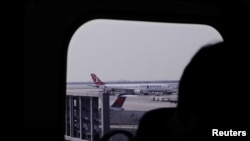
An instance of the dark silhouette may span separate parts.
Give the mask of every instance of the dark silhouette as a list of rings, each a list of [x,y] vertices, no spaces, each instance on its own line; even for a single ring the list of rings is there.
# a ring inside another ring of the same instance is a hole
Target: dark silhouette
[[[233,53],[229,44],[223,43],[219,43],[217,44],[202,48],[194,57],[185,70],[181,79],[179,86],[179,102],[177,108],[177,113],[178,120],[184,129],[184,134],[191,135],[199,135],[212,136],[212,129],[218,129],[223,131],[227,131],[231,129],[237,131],[247,131],[247,119],[248,115],[247,110],[246,94],[240,84],[245,82],[236,81],[245,77],[238,73],[241,72],[243,75],[242,66],[237,65],[239,59],[233,57]]]

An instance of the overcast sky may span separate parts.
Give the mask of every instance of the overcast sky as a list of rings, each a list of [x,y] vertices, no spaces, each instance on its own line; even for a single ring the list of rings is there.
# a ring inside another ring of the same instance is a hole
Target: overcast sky
[[[158,23],[154,22],[140,22],[116,20],[103,20],[99,19],[90,21],[84,24],[76,31],[71,40],[68,51],[67,76],[67,82],[83,82],[92,81],[89,73],[95,73],[103,81],[129,80],[131,81],[136,80],[140,81],[147,80],[179,80],[185,67],[189,62],[192,57],[202,46],[219,42],[223,40],[219,33],[214,28],[205,25],[183,24]]]

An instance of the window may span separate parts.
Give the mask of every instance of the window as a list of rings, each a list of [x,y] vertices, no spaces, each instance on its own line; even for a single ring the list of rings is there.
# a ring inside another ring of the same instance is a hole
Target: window
[[[105,123],[101,119],[102,101],[99,94],[107,93],[110,99],[110,115],[110,128],[125,128],[133,132],[137,127],[138,122],[144,113],[149,110],[161,107],[175,107],[177,103],[178,89],[178,83],[185,67],[193,56],[202,46],[223,41],[219,33],[213,28],[207,25],[171,23],[163,23],[135,21],[96,19],[88,22],[82,25],[75,33],[72,38],[69,46],[68,55],[67,82],[66,127],[65,136],[70,137],[95,140],[100,136],[101,130],[101,124]],[[72,99],[76,103],[74,107],[71,107]],[[88,130],[83,127],[87,126],[86,121],[88,121]],[[90,123],[88,116],[94,120]],[[93,137],[89,136],[91,133]]]

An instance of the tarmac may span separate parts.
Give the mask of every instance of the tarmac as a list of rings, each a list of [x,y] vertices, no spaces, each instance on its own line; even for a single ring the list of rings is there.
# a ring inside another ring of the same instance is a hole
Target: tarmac
[[[138,126],[140,120],[145,113],[151,110],[159,108],[169,108],[176,107],[178,103],[172,103],[167,101],[161,100],[154,100],[157,99],[163,99],[161,98],[168,99],[177,99],[178,95],[178,94],[174,93],[176,94],[166,95],[127,95],[126,101],[124,102],[123,106],[124,110],[120,111],[111,111],[110,109],[110,130],[119,129],[127,130],[133,133],[135,133]],[[79,88],[75,89],[75,88],[71,89],[67,89],[67,95],[76,95],[80,96],[81,94],[85,94],[92,95],[90,94],[96,95],[100,95],[103,93],[102,89],[92,88],[90,88],[86,86],[87,87]],[[114,102],[117,97],[117,95],[110,95],[109,97],[110,101],[110,105]],[[124,137],[118,136],[113,138],[115,139],[112,140],[124,140]],[[101,99],[99,101],[99,105],[101,105],[100,103]]]

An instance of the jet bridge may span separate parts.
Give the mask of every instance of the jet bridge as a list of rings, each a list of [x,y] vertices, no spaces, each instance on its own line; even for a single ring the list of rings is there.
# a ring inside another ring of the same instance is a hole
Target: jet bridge
[[[101,136],[108,132],[110,127],[109,108],[109,95],[98,92],[89,93],[79,92],[67,92],[66,98],[65,121],[65,140],[72,141],[98,141]],[[101,108],[99,108],[99,103],[100,105]]]

